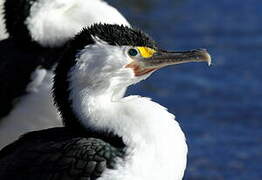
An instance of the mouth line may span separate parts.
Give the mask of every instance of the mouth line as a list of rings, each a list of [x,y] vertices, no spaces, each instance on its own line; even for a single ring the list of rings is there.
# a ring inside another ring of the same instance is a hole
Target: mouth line
[[[134,61],[134,62],[131,63],[126,65],[125,67],[127,68],[131,68],[134,72],[135,76],[141,76],[147,74],[156,70],[160,68],[153,67],[151,68],[143,68],[138,64],[140,63],[138,63]]]
[[[147,68],[149,69],[145,69],[141,71],[134,71],[136,77],[137,76],[141,76],[149,73],[154,71],[158,69],[159,68]]]

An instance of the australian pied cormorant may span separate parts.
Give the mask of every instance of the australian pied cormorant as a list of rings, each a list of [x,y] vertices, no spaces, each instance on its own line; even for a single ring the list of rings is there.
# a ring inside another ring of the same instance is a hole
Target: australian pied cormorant
[[[113,7],[101,0],[5,0],[2,10],[9,38],[0,42],[0,97],[1,101],[0,118],[0,149],[4,146],[10,143],[26,132],[36,130],[58,126],[62,126],[62,122],[52,101],[50,90],[52,86],[53,69],[66,41],[71,38],[83,28],[99,22],[113,24],[121,24],[130,26],[126,19]]]
[[[7,179],[18,180],[22,179],[33,180],[80,180],[84,179],[99,180],[181,180],[183,176],[186,165],[187,147],[183,133],[173,114],[169,113],[166,108],[147,98],[138,96],[124,96],[127,87],[147,78],[153,72],[164,66],[189,62],[212,62],[206,50],[195,50],[184,52],[171,52],[160,50],[152,39],[141,31],[118,25],[106,25],[98,24],[84,30],[69,42],[68,46],[60,60],[55,72],[53,92],[54,100],[61,114],[65,127],[32,132],[24,136],[14,143],[4,148],[0,153],[0,179]]]

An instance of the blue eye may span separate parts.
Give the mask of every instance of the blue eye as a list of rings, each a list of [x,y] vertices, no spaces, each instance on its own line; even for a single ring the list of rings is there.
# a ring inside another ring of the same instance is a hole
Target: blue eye
[[[133,48],[132,48],[128,50],[128,54],[131,56],[137,56],[138,54],[138,50]]]

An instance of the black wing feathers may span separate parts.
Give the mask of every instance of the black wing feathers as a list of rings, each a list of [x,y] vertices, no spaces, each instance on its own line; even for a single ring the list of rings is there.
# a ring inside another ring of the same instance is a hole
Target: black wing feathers
[[[3,149],[0,153],[0,179],[6,179],[19,180],[23,179],[32,180],[80,180],[85,179],[96,180],[106,168],[112,169],[115,167],[116,159],[124,157],[124,153],[122,149],[118,149],[99,139],[93,138],[75,137],[71,133],[63,132],[58,130],[57,137],[59,138],[52,138],[47,134],[42,136],[47,136],[51,138],[42,137],[36,134],[36,138],[33,138],[34,134],[33,132],[28,136],[23,137],[12,145]]]

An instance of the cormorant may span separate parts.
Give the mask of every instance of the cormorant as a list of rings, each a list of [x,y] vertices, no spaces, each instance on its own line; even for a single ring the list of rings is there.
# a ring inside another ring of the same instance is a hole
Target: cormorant
[[[124,96],[127,87],[147,78],[155,71],[168,65],[190,62],[211,62],[211,58],[206,50],[201,49],[182,52],[170,52],[161,50],[151,38],[142,31],[119,25],[97,24],[83,30],[71,40],[59,61],[55,73],[53,91],[54,100],[62,117],[65,127],[50,129],[28,133],[12,144],[4,148],[0,153],[0,179],[25,180],[158,180],[181,180],[183,176],[186,165],[187,147],[184,134],[181,129],[173,114],[169,113],[166,108],[153,101],[149,98],[137,96]]]

